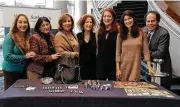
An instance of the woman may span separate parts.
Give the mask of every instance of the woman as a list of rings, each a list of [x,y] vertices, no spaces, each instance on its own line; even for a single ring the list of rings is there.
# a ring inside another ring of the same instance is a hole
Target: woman
[[[111,80],[116,80],[116,63],[115,59],[116,47],[116,43],[117,35],[119,31],[119,26],[117,22],[117,18],[115,13],[113,9],[109,8],[108,8],[103,11],[100,23],[100,27],[97,33],[97,44],[98,48],[97,59],[97,66],[96,64],[97,70],[97,79],[104,80],[108,79]]]
[[[78,40],[76,36],[73,31],[74,25],[74,21],[71,15],[67,14],[64,14],[60,17],[59,22],[59,27],[58,31],[59,30],[55,36],[55,46],[56,52],[60,53],[61,55],[65,55],[73,57],[78,57],[79,55],[79,47]]]
[[[144,37],[143,31],[139,28],[135,17],[133,12],[130,10],[125,10],[121,17],[121,21],[120,26],[121,26],[120,35],[119,33],[117,39],[116,62],[116,75],[118,80],[127,81],[139,81],[140,79],[141,56],[142,57],[141,55],[143,52],[145,61],[147,61],[148,69],[151,70],[150,61],[150,56],[149,52],[147,39],[145,35]]]
[[[4,60],[2,66],[4,77],[4,86],[5,90],[11,86],[17,80],[25,77],[21,75],[26,73],[25,67],[27,59],[33,58],[35,54],[34,52],[29,52],[29,40],[30,34],[29,36],[30,31],[30,27],[29,22],[27,16],[23,14],[20,14],[15,17],[14,23],[10,31],[5,37],[3,44],[3,56]]]
[[[69,71],[62,74],[60,75],[62,76],[64,75],[65,80],[64,80],[58,76],[60,76],[58,72],[56,74],[55,81],[58,83],[72,83],[80,81],[79,74],[80,76],[79,69],[75,69],[79,66],[75,66],[79,64],[79,47],[78,40],[76,36],[73,31],[74,25],[74,21],[71,15],[67,14],[64,14],[60,17],[59,22],[59,30],[55,36],[55,46],[56,52],[60,53],[61,57],[59,61],[60,64],[64,64],[70,67],[76,68],[74,69],[73,70],[74,71],[73,73],[71,72],[72,70],[68,70]],[[67,69],[61,69],[63,70],[67,70]],[[78,76],[79,77],[74,77],[74,76]],[[63,67],[61,66],[61,68],[65,68]],[[75,74],[78,73],[77,75]]]
[[[80,57],[81,74],[81,78],[84,80],[95,80],[96,78],[96,42],[95,33],[93,32],[93,28],[95,25],[95,20],[93,16],[91,15],[85,14],[87,15],[82,16],[79,21],[79,25],[82,31],[83,32],[78,33],[77,35],[80,47]]]
[[[37,21],[34,28],[35,34],[34,33],[30,39],[30,50],[35,52],[36,54],[34,58],[32,58],[32,62],[29,64],[27,73],[28,75],[28,79],[37,79],[43,77],[54,77],[55,73],[56,59],[58,59],[59,55],[59,54],[55,52],[54,43],[54,36],[50,33],[51,29],[51,25],[49,19],[46,17],[40,17]]]

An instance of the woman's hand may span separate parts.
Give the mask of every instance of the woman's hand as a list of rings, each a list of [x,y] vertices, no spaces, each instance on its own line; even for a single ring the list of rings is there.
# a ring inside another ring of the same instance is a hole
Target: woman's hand
[[[155,73],[155,71],[149,64],[147,68],[150,75],[154,75]]]
[[[79,53],[77,52],[72,52],[72,56],[77,57],[79,57]]]
[[[119,81],[122,79],[122,75],[120,69],[116,69],[116,80]]]
[[[54,60],[58,59],[61,55],[58,53],[54,54],[51,55],[52,59],[53,60]]]
[[[147,68],[150,75],[154,75],[155,74],[155,70],[151,67],[151,62],[149,61],[147,61]]]
[[[31,51],[31,52],[26,53],[26,57],[27,59],[32,58],[36,55],[35,52]]]

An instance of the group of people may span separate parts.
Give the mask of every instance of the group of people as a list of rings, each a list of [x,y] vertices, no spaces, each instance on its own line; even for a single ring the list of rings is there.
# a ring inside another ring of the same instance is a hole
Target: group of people
[[[169,34],[167,30],[160,26],[158,24],[160,20],[160,16],[157,12],[153,11],[148,12],[145,18],[146,25],[145,30],[139,28],[136,19],[135,14],[130,10],[125,10],[121,17],[120,24],[117,22],[117,18],[116,14],[112,8],[107,8],[103,11],[99,27],[94,33],[94,28],[96,24],[94,19],[92,15],[86,14],[80,18],[78,23],[81,30],[77,35],[73,31],[74,25],[74,21],[71,15],[67,14],[67,13],[60,16],[58,23],[59,25],[58,31],[54,36],[51,32],[51,25],[50,20],[46,17],[40,17],[37,21],[34,28],[35,33],[30,37],[30,27],[28,19],[25,14],[20,14],[16,16],[14,23],[9,33],[5,37],[3,44],[3,55],[4,59],[3,64],[4,82],[5,90],[9,87],[18,79],[24,78],[33,79],[38,79],[42,77],[54,77],[55,71],[56,62],[60,57],[62,55],[66,55],[79,58],[81,69],[81,78],[84,80],[105,80],[136,81],[140,81],[140,76],[141,60],[142,56],[146,62],[147,60],[147,67],[150,73],[154,72],[151,66],[151,60],[155,58],[160,58],[164,60],[162,71],[171,74],[171,64],[169,52]],[[170,82],[167,85],[167,81],[170,81],[170,75],[168,79],[165,79],[164,85],[169,86]],[[148,42],[148,36],[150,32],[152,34]],[[168,66],[168,69],[164,68]]]

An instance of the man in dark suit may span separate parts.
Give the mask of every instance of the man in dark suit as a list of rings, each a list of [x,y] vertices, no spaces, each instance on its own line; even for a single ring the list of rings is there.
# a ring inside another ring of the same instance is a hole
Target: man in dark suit
[[[166,88],[169,89],[170,89],[172,74],[172,69],[170,55],[169,50],[169,46],[170,36],[167,30],[161,26],[159,26],[160,18],[160,14],[155,11],[149,11],[145,16],[146,28],[145,26],[144,30],[148,37],[147,37],[149,41],[149,48],[150,52],[151,60],[156,59],[163,59],[163,63],[161,65],[161,72],[163,72],[169,74],[169,76],[161,78],[161,85]]]

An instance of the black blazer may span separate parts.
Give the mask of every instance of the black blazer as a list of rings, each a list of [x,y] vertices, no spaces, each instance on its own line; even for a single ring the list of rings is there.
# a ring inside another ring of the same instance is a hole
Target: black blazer
[[[161,68],[161,72],[165,72],[170,74],[171,75],[172,73],[171,58],[170,59],[169,46],[170,36],[167,30],[164,28],[160,26],[158,26],[155,30],[149,43],[149,48],[151,57],[151,61],[153,59],[163,59],[164,61],[161,66],[162,70]]]

